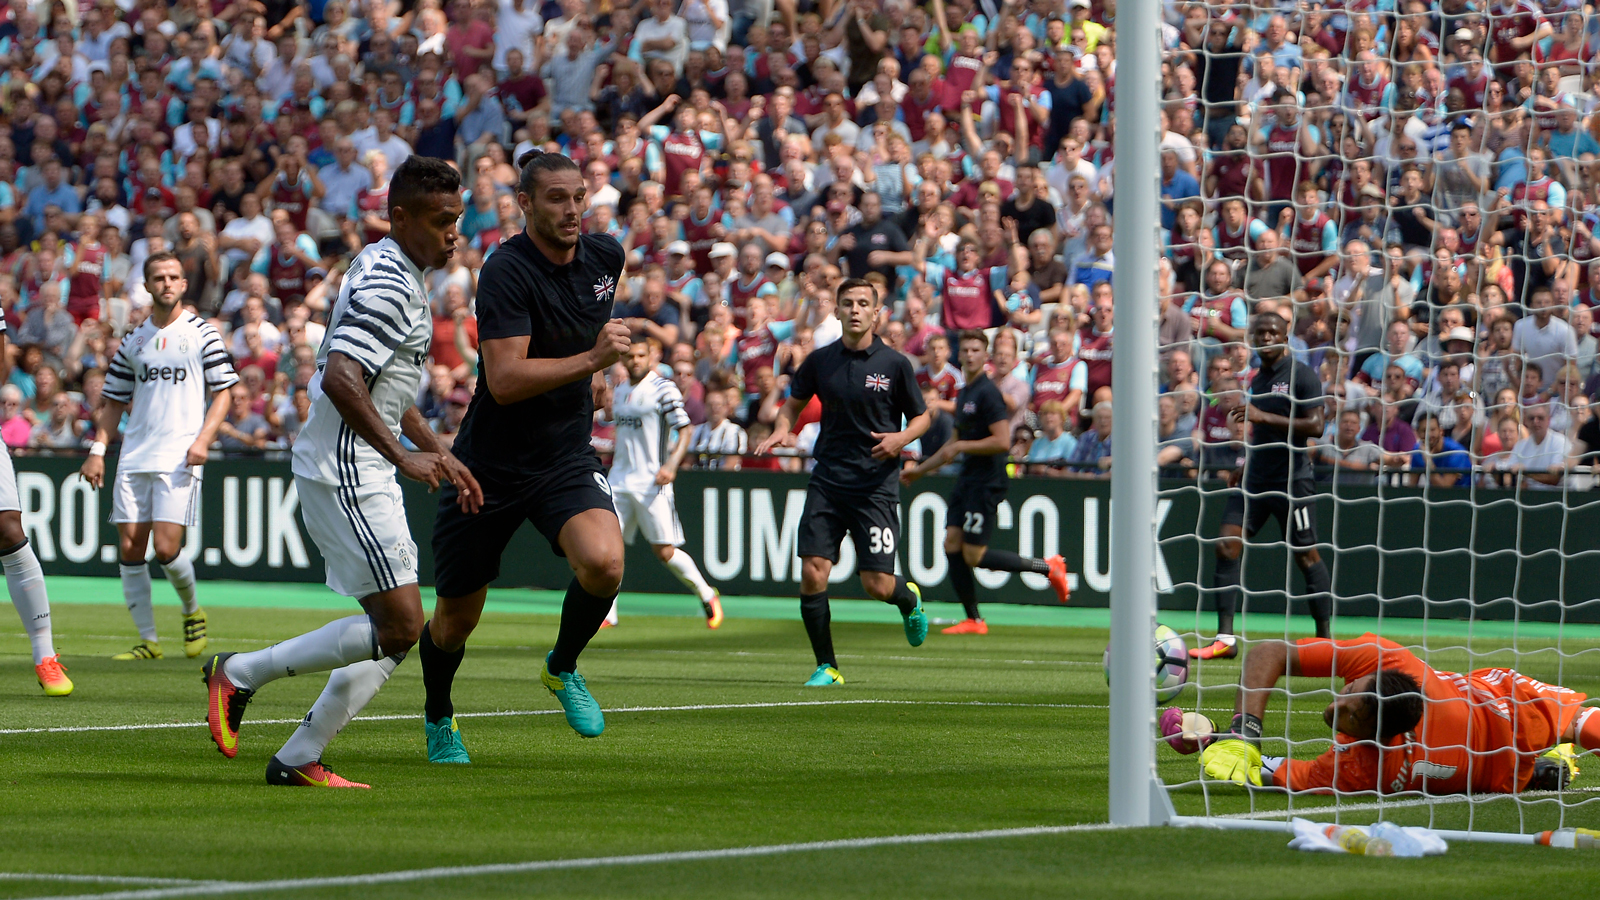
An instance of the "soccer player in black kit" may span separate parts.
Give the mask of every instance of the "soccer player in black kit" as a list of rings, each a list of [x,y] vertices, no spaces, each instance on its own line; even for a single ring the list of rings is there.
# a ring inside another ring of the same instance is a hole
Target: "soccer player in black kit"
[[[964,454],[963,461],[947,506],[947,527],[944,545],[951,584],[966,613],[966,620],[941,631],[946,634],[987,634],[987,628],[975,598],[974,567],[1011,572],[1030,572],[1046,575],[1060,602],[1065,604],[1070,596],[1065,559],[1058,554],[1046,560],[1027,558],[1013,552],[988,548],[999,503],[1005,498],[1009,481],[1005,465],[1010,448],[1010,415],[1001,392],[984,371],[989,359],[988,341],[982,331],[968,329],[959,334],[958,351],[965,384],[955,400],[955,437],[914,468],[901,473],[901,482],[908,485]]]
[[[790,397],[779,410],[772,434],[757,447],[757,455],[794,443],[793,424],[813,395],[823,403],[820,431],[813,453],[815,461],[796,542],[802,564],[801,613],[818,664],[806,686],[843,685],[832,646],[827,581],[847,533],[853,539],[863,588],[870,597],[895,605],[901,613],[908,642],[915,648],[925,641],[928,625],[917,586],[894,574],[899,537],[899,475],[901,450],[926,431],[930,420],[908,358],[889,347],[872,332],[881,308],[877,290],[863,278],[848,278],[838,286],[836,309],[842,325],[842,339],[810,354],[794,375]]]
[[[506,240],[485,263],[479,280],[476,306],[482,374],[452,450],[482,484],[485,502],[475,515],[457,509],[454,487],[443,490],[433,533],[437,604],[419,642],[426,694],[425,719],[430,761],[469,763],[454,720],[449,691],[466,643],[482,612],[488,584],[498,576],[501,554],[523,521],[531,522],[573,569],[554,648],[547,656],[540,680],[560,701],[569,724],[583,737],[597,737],[605,726],[602,712],[575,671],[577,657],[600,627],[617,593],[623,573],[623,542],[608,483],[590,441],[593,406],[591,376],[615,364],[632,343],[628,328],[611,316],[615,291],[625,261],[621,243],[607,234],[579,234],[587,192],[578,166],[568,157],[531,150],[522,157],[517,199],[528,223],[525,231]]]
[[[1270,517],[1278,520],[1307,586],[1306,602],[1315,621],[1317,637],[1331,637],[1331,578],[1318,553],[1313,474],[1306,450],[1310,440],[1321,435],[1324,427],[1324,398],[1320,377],[1313,369],[1294,360],[1287,347],[1287,322],[1279,315],[1269,312],[1257,316],[1250,335],[1261,365],[1249,386],[1246,402],[1230,413],[1235,421],[1246,420],[1251,424],[1242,478],[1243,490],[1230,493],[1223,515],[1212,583],[1218,620],[1218,634],[1210,646],[1191,648],[1189,656],[1199,659],[1232,658],[1238,655],[1238,642],[1232,629],[1238,595],[1243,539],[1253,538]],[[1230,487],[1240,485],[1239,469],[1229,473]]]

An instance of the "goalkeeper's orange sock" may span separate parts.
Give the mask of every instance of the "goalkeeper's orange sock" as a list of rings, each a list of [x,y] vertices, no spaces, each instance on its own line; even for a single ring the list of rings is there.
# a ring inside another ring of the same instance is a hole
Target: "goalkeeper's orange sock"
[[[1576,738],[1576,744],[1585,750],[1593,752],[1600,752],[1600,708],[1590,708],[1579,714],[1575,724]]]

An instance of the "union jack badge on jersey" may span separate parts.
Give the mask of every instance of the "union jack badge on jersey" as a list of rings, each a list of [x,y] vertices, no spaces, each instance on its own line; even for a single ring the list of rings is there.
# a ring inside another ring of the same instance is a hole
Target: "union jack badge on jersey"
[[[890,388],[890,380],[888,376],[879,374],[868,374],[865,380],[865,387],[871,390],[888,391]]]
[[[612,299],[616,285],[615,279],[608,275],[602,275],[600,278],[593,286],[597,302],[606,302]]]

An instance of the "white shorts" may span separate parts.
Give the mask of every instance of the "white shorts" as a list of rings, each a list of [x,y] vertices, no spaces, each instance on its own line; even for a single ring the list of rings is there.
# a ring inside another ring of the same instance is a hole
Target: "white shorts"
[[[295,475],[295,483],[306,528],[325,560],[327,586],[338,594],[357,599],[417,582],[417,548],[409,530],[400,486],[393,480],[353,487],[341,487]]]
[[[13,465],[8,447],[4,452],[0,452],[0,511],[21,511],[19,494]]]
[[[196,523],[196,515],[202,494],[203,466],[193,467],[184,466],[173,472],[127,472],[120,469],[115,474],[112,485],[112,523],[171,523],[189,527]]]
[[[672,485],[665,485],[642,494],[613,489],[613,500],[625,542],[631,545],[635,532],[642,532],[647,542],[653,545],[682,546],[685,542],[681,526],[676,512]]]

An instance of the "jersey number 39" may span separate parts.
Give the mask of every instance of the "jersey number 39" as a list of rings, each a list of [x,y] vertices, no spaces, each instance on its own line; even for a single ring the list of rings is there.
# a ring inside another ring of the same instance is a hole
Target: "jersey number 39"
[[[872,526],[868,528],[869,552],[873,554],[893,554],[895,550],[895,533],[892,528]]]

